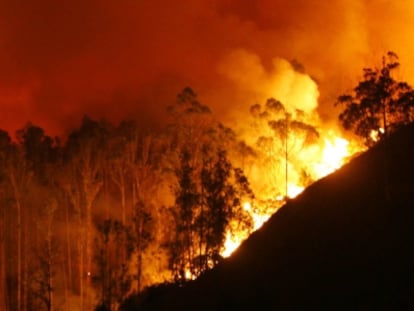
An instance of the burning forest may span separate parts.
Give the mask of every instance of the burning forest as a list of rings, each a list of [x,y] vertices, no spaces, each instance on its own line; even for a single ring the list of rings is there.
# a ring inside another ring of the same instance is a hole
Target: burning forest
[[[62,306],[69,310],[89,310],[100,307],[115,311],[124,299],[152,285],[167,282],[183,283],[193,280],[228,257],[249,234],[256,230],[288,200],[300,194],[307,186],[339,168],[355,154],[374,144],[388,132],[412,121],[412,89],[408,84],[394,80],[391,74],[399,65],[395,54],[389,52],[381,68],[368,70],[353,94],[339,96],[338,103],[346,105],[339,118],[343,125],[365,139],[347,139],[332,128],[328,129],[322,124],[314,106],[289,106],[274,98],[252,105],[246,113],[245,124],[236,130],[221,122],[210,108],[201,101],[194,90],[188,87],[183,89],[172,104],[166,107],[166,126],[152,129],[143,126],[136,120],[125,120],[117,124],[84,116],[79,127],[62,140],[50,136],[40,127],[29,123],[11,137],[7,131],[1,131],[2,232],[3,294],[6,306],[16,306],[16,310],[35,308],[52,310]],[[311,104],[318,99],[305,92],[294,96],[307,98]],[[298,79],[308,77],[297,72]],[[379,96],[377,101],[369,101],[373,96]]]
[[[414,10],[404,5],[339,0],[315,6],[309,1],[260,1],[256,4],[240,4],[236,1],[198,1],[173,5],[161,0],[151,3],[124,1],[118,5],[96,1],[65,3],[60,6],[48,0],[20,5],[0,0],[0,129],[0,309],[5,311],[54,310],[76,311],[116,310],[127,297],[138,294],[150,286],[167,282],[182,284],[197,278],[229,257],[250,234],[261,227],[279,208],[314,182],[333,172],[401,126],[413,121],[413,92],[408,82],[400,82],[401,76],[413,77],[414,59],[405,42],[407,31],[400,31]],[[378,33],[390,29],[399,34],[399,39],[385,35],[381,42],[371,42]],[[399,59],[395,53],[382,54],[387,46],[397,49],[407,69],[400,72]],[[379,13],[387,16],[393,29],[376,21]]]
[[[218,121],[209,107],[201,103],[192,88],[185,88],[177,97],[176,102],[165,110],[171,121],[165,128],[149,131],[133,120],[115,124],[84,117],[80,127],[69,135],[63,142],[47,135],[43,129],[30,123],[18,131],[14,140],[5,130],[1,132],[3,222],[5,237],[2,251],[5,269],[9,280],[4,284],[9,294],[5,295],[10,304],[22,308],[65,305],[70,310],[79,309],[90,310],[100,303],[113,309],[131,293],[138,293],[145,287],[163,282],[183,282],[194,279],[230,255],[249,234],[260,227],[287,199],[295,197],[309,184],[340,167],[354,152],[363,149],[351,149],[352,143],[330,131],[325,135],[320,130],[316,115],[296,109],[289,111],[279,100],[269,99],[263,105],[255,104],[250,109],[250,136],[243,139],[233,130]]]

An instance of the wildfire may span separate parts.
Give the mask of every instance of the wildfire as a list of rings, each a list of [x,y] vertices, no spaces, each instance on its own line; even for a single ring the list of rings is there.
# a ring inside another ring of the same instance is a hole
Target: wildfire
[[[249,179],[254,188],[256,198],[255,202],[244,202],[244,208],[250,215],[253,222],[252,232],[258,229],[289,199],[295,198],[308,186],[315,181],[335,171],[348,162],[352,155],[364,149],[360,143],[343,138],[339,131],[324,124],[317,111],[319,93],[317,83],[305,73],[297,71],[288,61],[277,58],[273,63],[275,70],[264,79],[266,83],[261,83],[259,93],[273,94],[269,99],[262,104],[258,103],[250,107],[251,116],[242,125],[243,138],[250,144],[257,147],[258,155],[249,168]],[[224,258],[230,256],[250,233],[232,227],[226,232],[226,239],[221,254]],[[259,79],[239,81],[239,77],[246,77],[244,70],[238,76],[233,75],[241,68],[237,64],[228,71],[230,79],[242,84],[245,88],[256,85],[254,82]],[[244,59],[252,59],[250,52],[242,51],[237,55]],[[382,132],[381,128],[371,135],[378,137]],[[252,124],[248,130],[244,129],[244,124]],[[255,62],[245,62],[249,64]]]
[[[352,153],[349,147],[349,141],[343,138],[338,136],[334,136],[332,132],[331,132],[328,137],[323,140],[325,145],[322,152],[321,159],[314,164],[315,174],[317,179],[321,178],[333,172],[341,167],[345,163],[347,159]]]
[[[226,234],[226,240],[224,244],[223,250],[221,254],[224,257],[228,257],[236,250],[243,240],[247,238],[249,233],[244,231],[236,232],[235,234],[232,230],[228,230]],[[258,229],[268,220],[271,215],[270,213],[260,213],[260,210],[252,208],[251,202],[245,202],[243,205],[244,210],[248,212],[252,218],[253,222],[253,231]]]
[[[380,128],[377,130],[371,130],[370,135],[370,139],[371,137],[372,141],[377,142],[379,140],[379,136],[385,133],[384,128]]]
[[[239,246],[244,239],[248,237],[247,236],[239,235],[234,235],[229,231],[227,231],[226,238],[226,240],[224,244],[223,250],[221,254],[224,258],[229,257]]]
[[[303,186],[295,185],[297,184],[288,183],[288,188],[287,194],[288,198],[294,198],[302,192],[305,188]]]
[[[305,158],[301,161],[306,161],[311,175],[316,180],[330,174],[345,164],[353,154],[364,149],[360,144],[350,143],[348,140],[338,135],[333,131],[328,131],[321,140],[322,143],[302,151]],[[253,222],[253,231],[258,229],[268,220],[275,210],[270,211],[262,208],[256,201],[254,209],[251,202],[245,202],[243,206],[245,210],[249,212]],[[229,229],[226,234],[226,240],[221,255],[228,258],[248,236],[252,232],[235,232]],[[308,185],[290,182],[287,185],[287,197],[292,199],[299,195]],[[282,205],[285,201],[286,197],[283,195],[279,195],[274,199]],[[296,167],[292,167],[290,172],[293,177],[297,175],[294,170]]]

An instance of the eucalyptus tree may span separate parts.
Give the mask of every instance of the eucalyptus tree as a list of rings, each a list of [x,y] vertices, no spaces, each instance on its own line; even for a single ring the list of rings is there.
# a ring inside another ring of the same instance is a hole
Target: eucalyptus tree
[[[254,105],[249,109],[254,118],[261,126],[265,125],[265,131],[257,139],[256,143],[259,149],[263,150],[266,158],[267,158],[272,169],[271,171],[277,171],[277,169],[282,163],[281,159],[284,159],[284,173],[285,177],[284,184],[285,188],[284,193],[287,198],[288,194],[289,174],[289,165],[290,159],[304,148],[316,142],[319,137],[319,134],[316,128],[308,122],[306,112],[296,109],[290,111],[278,100],[272,98],[268,99],[263,107],[259,104]]]
[[[58,207],[58,202],[52,197],[43,203],[42,209],[36,219],[36,228],[39,233],[39,237],[34,248],[33,266],[31,270],[29,283],[32,307],[38,310],[43,310],[52,311],[58,309],[56,301],[57,277],[59,264],[62,259],[59,245],[61,241],[57,240],[56,229],[56,215]]]
[[[175,281],[182,282],[190,278],[196,277],[217,264],[220,260],[220,252],[223,246],[226,231],[232,218],[236,217],[236,206],[241,206],[241,198],[236,190],[235,170],[224,149],[236,140],[234,132],[224,126],[213,117],[209,108],[198,100],[197,95],[191,88],[185,88],[177,97],[176,104],[168,108],[174,118],[174,122],[170,127],[173,131],[172,138],[175,155],[172,169],[176,181],[174,187],[175,201],[171,209],[175,224],[175,234],[169,245],[170,253],[170,266]]]
[[[0,130],[0,310],[10,311],[10,295],[11,289],[9,288],[7,280],[11,277],[10,272],[12,270],[10,266],[10,252],[8,251],[10,248],[10,235],[7,233],[11,231],[9,227],[10,223],[11,208],[8,200],[9,196],[8,190],[9,188],[6,167],[9,154],[9,150],[11,146],[11,139],[9,135],[6,131]]]
[[[97,272],[93,279],[96,285],[100,288],[99,293],[99,307],[105,310],[118,310],[118,306],[130,291],[132,280],[129,270],[128,264],[134,250],[134,246],[133,235],[129,228],[117,220],[111,219],[107,219],[97,225],[97,233],[94,245],[94,258],[97,268]],[[119,256],[120,252],[126,256]]]
[[[78,241],[77,246],[79,275],[78,275],[81,310],[90,309],[92,296],[89,294],[91,287],[92,260],[93,254],[93,210],[95,206],[95,201],[103,186],[103,165],[105,157],[106,144],[106,140],[108,136],[108,124],[102,121],[98,122],[84,116],[79,130],[72,132],[69,136],[64,151],[64,160],[70,174],[70,178],[64,187],[72,202],[78,219]]]
[[[346,130],[350,130],[363,139],[366,146],[371,147],[388,136],[403,126],[414,121],[414,89],[406,82],[397,80],[393,74],[399,66],[398,56],[393,52],[388,52],[382,59],[382,63],[380,67],[368,68],[363,68],[363,78],[353,90],[350,94],[346,94],[339,96],[336,104],[346,106],[339,116],[339,121]],[[391,200],[388,177],[388,165],[389,159],[387,142],[385,140],[383,157],[384,167],[383,171],[384,177],[384,191],[386,199]]]
[[[381,67],[363,68],[363,78],[350,93],[339,96],[336,104],[345,106],[339,117],[339,121],[346,130],[350,130],[362,138],[367,146],[371,146],[389,134],[402,126],[411,122],[414,120],[414,91],[408,83],[396,79],[393,74],[399,66],[398,57],[394,52],[388,52],[382,59]]]
[[[21,144],[15,143],[11,143],[9,146],[6,159],[6,173],[11,191],[11,198],[16,211],[12,214],[14,219],[11,220],[15,227],[15,250],[16,292],[11,303],[15,304],[18,310],[26,310],[28,302],[28,289],[27,284],[28,262],[28,245],[27,240],[29,236],[27,232],[31,209],[27,206],[29,202],[27,195],[33,181],[33,172],[31,169],[29,161],[24,152]]]

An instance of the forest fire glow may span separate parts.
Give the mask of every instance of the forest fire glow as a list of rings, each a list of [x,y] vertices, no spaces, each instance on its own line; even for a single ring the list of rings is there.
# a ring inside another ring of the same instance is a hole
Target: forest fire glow
[[[328,175],[332,173],[348,162],[351,156],[364,149],[359,143],[351,144],[350,141],[338,135],[333,131],[329,131],[322,141],[322,147],[316,146],[319,152],[315,152],[312,148],[306,155],[308,163],[310,163],[311,170],[316,180]],[[236,232],[228,230],[226,234],[226,238],[221,255],[226,258],[230,256],[248,236],[244,231]],[[267,211],[259,206],[253,210],[251,202],[245,202],[243,206],[244,210],[249,212],[253,222],[253,231],[258,230],[271,216],[276,210]],[[301,185],[292,183],[287,183],[287,198],[292,199],[299,195],[306,188],[306,184]],[[282,195],[278,195],[275,200],[282,205],[286,198]],[[290,169],[293,171],[294,167]]]
[[[325,146],[323,150],[321,160],[315,163],[315,171],[317,178],[321,178],[333,172],[341,167],[345,163],[347,158],[351,156],[355,150],[350,150],[350,146],[349,141],[344,138],[337,136],[335,136],[331,133],[329,138],[325,138],[324,142]]]
[[[344,138],[338,130],[333,129],[322,122],[317,110],[319,93],[317,84],[310,76],[302,72],[298,72],[288,61],[276,57],[273,63],[275,70],[274,74],[264,77],[267,92],[276,96],[270,98],[263,104],[256,103],[250,107],[250,117],[245,124],[251,124],[250,129],[245,132],[244,139],[256,148],[258,154],[252,163],[248,176],[255,189],[256,201],[244,203],[244,210],[248,212],[253,222],[252,231],[259,229],[268,218],[289,199],[295,198],[308,186],[315,181],[337,170],[349,160],[351,156],[364,148],[359,144]],[[231,225],[226,234],[226,239],[221,254],[224,258],[230,256],[242,241],[247,238],[250,232],[234,229]],[[232,74],[238,70],[238,66],[229,61],[229,78],[245,87],[253,84],[259,77],[252,76],[252,81],[239,80],[240,75],[236,76]],[[235,56],[245,60],[247,64],[254,63],[255,55],[245,51],[239,51]],[[256,66],[253,65],[245,70],[255,72]]]
[[[0,311],[31,310],[118,310],[120,302],[157,283],[192,281],[233,253],[252,232],[261,228],[278,209],[301,194],[308,186],[347,163],[354,154],[366,149],[356,143],[357,138],[374,144],[389,135],[395,121],[414,121],[414,91],[399,83],[379,95],[392,93],[392,105],[407,103],[393,119],[393,109],[380,109],[387,121],[378,115],[362,137],[339,122],[334,106],[342,90],[358,90],[351,102],[359,103],[377,90],[376,79],[363,79],[361,88],[350,86],[365,65],[385,47],[394,48],[409,65],[399,75],[408,75],[408,83],[414,80],[414,58],[411,28],[414,6],[410,1],[256,1],[215,0],[183,1],[72,1],[27,1],[0,1],[0,197]],[[393,56],[382,70],[363,71],[374,77],[385,77],[397,67]],[[340,125],[356,135],[348,138],[340,129]]]
[[[384,129],[382,128],[377,129],[379,130],[371,130],[370,135],[369,135],[372,140],[372,141],[377,142],[379,139],[380,135],[384,134]]]
[[[300,194],[304,189],[304,187],[293,184],[288,184],[288,188],[287,197],[290,198],[294,198]]]

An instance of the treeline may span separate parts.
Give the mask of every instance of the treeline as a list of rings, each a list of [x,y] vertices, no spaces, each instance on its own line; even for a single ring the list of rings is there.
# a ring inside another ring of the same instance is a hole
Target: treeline
[[[252,200],[254,196],[243,170],[232,163],[229,153],[241,149],[234,133],[214,119],[209,108],[198,101],[196,94],[187,87],[168,110],[172,122],[165,128],[148,131],[136,121],[124,121],[117,125],[84,117],[79,128],[72,132],[64,141],[48,136],[42,128],[29,124],[17,132],[14,139],[5,131],[0,131],[0,309],[5,311],[18,310],[116,310],[119,303],[129,295],[140,292],[145,286],[165,281],[183,282],[196,277],[219,262],[226,233],[230,230],[251,230],[252,222],[249,214],[243,208],[243,202]]]
[[[260,206],[261,214],[274,212],[282,202],[274,198],[288,196],[289,184],[305,187],[316,178],[312,169],[314,163],[320,160],[314,152],[323,153],[323,134],[314,113],[285,107],[279,100],[269,98],[264,105],[257,104],[250,106],[250,124],[244,125],[249,131],[247,143],[239,140],[234,131],[216,120],[208,107],[200,103],[192,89],[186,88],[178,95],[175,103],[167,109],[170,120],[167,126],[156,129],[143,128],[137,120],[124,121],[117,125],[84,117],[79,128],[70,133],[63,141],[49,136],[39,126],[28,124],[13,136],[0,129],[0,310],[11,311],[50,310],[115,310],[126,297],[138,294],[147,286],[167,281],[179,284],[197,277],[220,262],[226,236],[229,232],[250,233],[253,227],[253,219],[249,213]],[[400,127],[414,121],[414,90],[406,83],[395,80],[391,74],[399,65],[396,54],[390,52],[383,58],[382,67],[364,69],[363,79],[350,93],[338,97],[338,103],[345,107],[338,119],[345,129],[352,131],[371,147]],[[251,186],[244,172],[250,177]],[[250,211],[244,207],[248,202]]]

